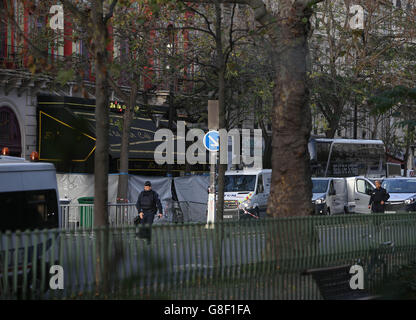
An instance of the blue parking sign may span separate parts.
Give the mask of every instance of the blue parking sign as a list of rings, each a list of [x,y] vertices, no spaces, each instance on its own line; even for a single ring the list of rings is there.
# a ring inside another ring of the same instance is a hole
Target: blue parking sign
[[[214,152],[219,150],[219,132],[214,130],[212,130],[205,134],[203,142],[206,149],[211,152]]]

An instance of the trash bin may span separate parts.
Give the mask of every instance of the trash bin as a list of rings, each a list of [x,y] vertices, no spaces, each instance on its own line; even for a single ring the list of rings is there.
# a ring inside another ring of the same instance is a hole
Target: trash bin
[[[80,227],[93,227],[93,206],[80,206],[80,219],[79,223]],[[78,198],[78,203],[82,205],[83,204],[94,204],[94,197],[80,197],[82,198]]]

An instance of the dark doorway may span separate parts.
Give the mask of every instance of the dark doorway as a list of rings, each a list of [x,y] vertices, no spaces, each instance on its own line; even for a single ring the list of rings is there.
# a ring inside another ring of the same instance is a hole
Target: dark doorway
[[[0,149],[4,147],[9,147],[10,156],[15,156],[20,157],[22,152],[21,141],[20,127],[19,126],[18,120],[13,110],[8,107],[2,106],[0,109]]]

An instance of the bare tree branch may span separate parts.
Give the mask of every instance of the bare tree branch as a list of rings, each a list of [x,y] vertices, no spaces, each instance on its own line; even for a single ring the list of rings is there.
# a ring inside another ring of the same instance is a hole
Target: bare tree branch
[[[187,8],[193,12],[199,15],[204,19],[208,29],[209,33],[214,37],[215,37],[215,34],[211,28],[212,23],[209,21],[208,17],[201,12],[190,6],[185,3],[186,8]]]
[[[104,24],[106,24],[107,23],[109,19],[111,19],[114,13],[114,9],[117,4],[118,0],[113,0],[110,6],[109,10],[107,14],[104,18]]]

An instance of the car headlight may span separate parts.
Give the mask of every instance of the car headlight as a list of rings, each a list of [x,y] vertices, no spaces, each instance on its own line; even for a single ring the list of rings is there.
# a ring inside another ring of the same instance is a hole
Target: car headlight
[[[324,198],[320,198],[316,200],[315,203],[317,204],[321,204],[325,203],[326,199]]]
[[[246,209],[251,207],[252,205],[251,199],[247,199],[249,200],[246,200],[240,203],[239,206],[240,209]]]
[[[415,202],[416,200],[415,198],[410,198],[408,199],[407,199],[404,201],[406,205],[407,204],[411,204]]]

